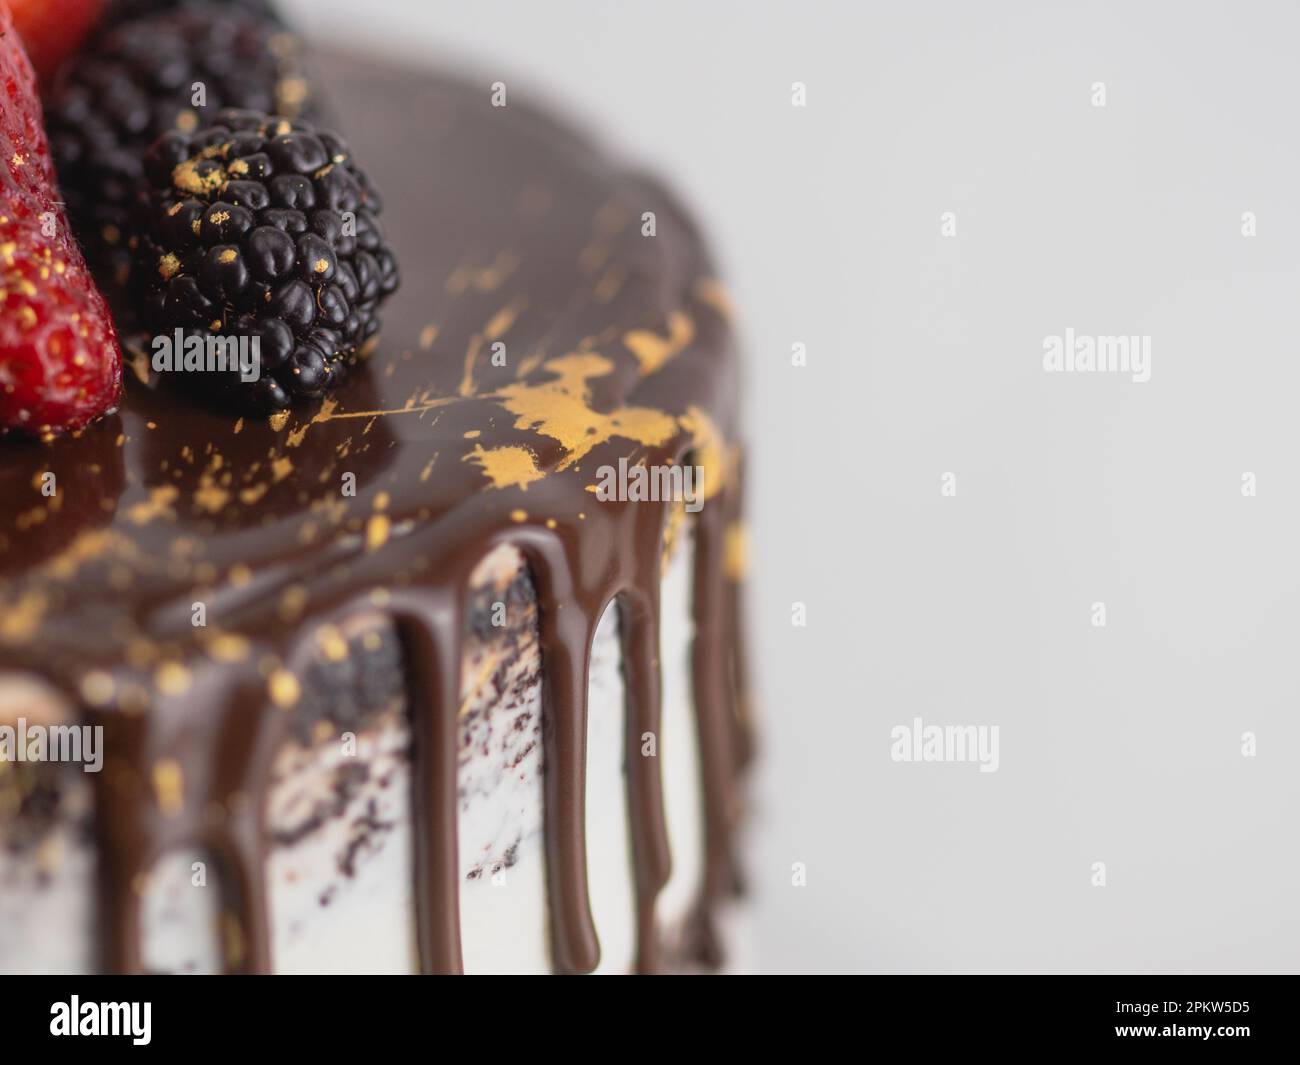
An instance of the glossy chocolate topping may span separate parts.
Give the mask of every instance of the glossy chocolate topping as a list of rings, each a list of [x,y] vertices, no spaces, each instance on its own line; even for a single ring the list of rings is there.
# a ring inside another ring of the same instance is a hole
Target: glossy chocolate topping
[[[272,755],[288,735],[306,658],[319,628],[364,608],[388,612],[402,633],[415,726],[418,937],[424,970],[459,971],[456,720],[469,573],[497,543],[516,543],[529,563],[538,592],[544,685],[547,861],[556,969],[590,971],[599,953],[587,899],[584,792],[588,652],[603,608],[618,601],[628,697],[628,782],[639,910],[639,968],[656,968],[655,898],[670,871],[658,758],[640,756],[640,735],[659,731],[658,585],[668,502],[600,502],[592,490],[602,464],[688,462],[704,467],[707,501],[697,520],[693,673],[706,809],[707,871],[700,943],[709,945],[708,903],[734,888],[730,843],[745,737],[738,680],[737,366],[723,297],[692,224],[659,185],[616,167],[583,139],[526,107],[513,89],[508,107],[493,107],[488,88],[337,59],[327,86],[347,138],[386,200],[382,221],[399,254],[404,286],[383,311],[384,331],[370,358],[325,402],[265,421],[236,420],[155,383],[139,359],[121,411],[75,437],[44,444],[0,440],[0,668],[39,673],[105,728],[106,766],[96,779],[104,969],[141,970],[140,883],[158,856],[179,845],[208,847],[222,866],[226,966],[238,972],[270,969],[262,807]]]

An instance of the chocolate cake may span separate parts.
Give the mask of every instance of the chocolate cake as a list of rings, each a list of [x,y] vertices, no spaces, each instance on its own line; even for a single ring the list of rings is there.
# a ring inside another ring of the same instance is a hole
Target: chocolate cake
[[[738,884],[735,845],[749,741],[740,660],[738,589],[743,566],[736,357],[726,300],[696,227],[670,193],[512,93],[503,107],[486,86],[335,55],[319,66],[341,129],[383,196],[383,222],[403,275],[368,354],[326,398],[265,417],[236,417],[158,382],[144,350],[132,357],[120,410],[77,433],[49,441],[0,440],[0,724],[31,733],[57,725],[102,728],[99,772],[72,761],[0,759],[0,972],[666,971],[721,964]],[[596,476],[624,460],[624,468],[700,467],[704,505],[696,514],[670,499],[599,499]]]

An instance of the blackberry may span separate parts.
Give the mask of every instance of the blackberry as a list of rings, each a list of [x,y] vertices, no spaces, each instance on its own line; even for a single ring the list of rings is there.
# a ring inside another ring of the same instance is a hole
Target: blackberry
[[[110,288],[123,283],[131,259],[123,245],[130,211],[143,179],[142,156],[161,134],[174,129],[193,130],[224,107],[244,108],[296,117],[311,117],[313,109],[296,38],[236,6],[193,0],[173,10],[104,28],[74,60],[62,66],[46,105],[46,123],[51,149],[73,225],[93,265]],[[192,106],[199,83],[203,86],[202,107]]]
[[[226,406],[266,414],[331,390],[363,353],[379,328],[378,307],[398,286],[397,264],[376,220],[381,201],[339,137],[306,124],[257,112],[226,110],[212,124],[190,133],[177,131],[164,135],[145,156],[145,170],[152,189],[141,208],[133,282],[148,330],[169,337],[179,328],[188,336],[258,338],[260,349],[260,378],[252,383],[230,373],[180,374]]]

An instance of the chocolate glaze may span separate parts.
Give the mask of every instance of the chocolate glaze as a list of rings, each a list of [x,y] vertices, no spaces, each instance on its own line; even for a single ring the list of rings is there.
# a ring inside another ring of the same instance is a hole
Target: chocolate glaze
[[[488,87],[334,57],[328,86],[354,150],[386,197],[384,219],[405,275],[371,359],[327,402],[269,422],[237,421],[159,386],[140,364],[120,411],[75,437],[46,444],[3,441],[0,531],[0,668],[39,673],[105,728],[106,768],[95,778],[103,968],[141,971],[141,883],[154,861],[174,846],[209,848],[222,870],[226,969],[253,973],[270,970],[263,810],[272,757],[293,732],[293,708],[318,630],[365,609],[387,612],[402,634],[415,732],[418,949],[425,972],[459,972],[456,732],[460,665],[474,564],[501,542],[522,550],[537,586],[543,666],[546,834],[554,965],[561,972],[590,972],[600,956],[588,900],[584,816],[587,675],[591,642],[605,607],[618,604],[627,696],[627,779],[637,897],[639,970],[660,967],[654,906],[670,870],[658,757],[641,757],[641,734],[660,728],[659,581],[668,502],[599,502],[591,489],[601,464],[683,462],[704,466],[708,499],[697,519],[692,666],[705,799],[707,853],[699,946],[712,955],[712,904],[734,889],[732,835],[738,815],[738,773],[749,745],[740,708],[736,572],[725,556],[739,519],[735,355],[724,304],[697,232],[670,196],[650,179],[617,168],[581,137],[528,108],[512,87],[509,107],[492,107]],[[39,492],[41,473],[54,472],[60,490],[51,498]],[[194,602],[206,604],[207,627],[191,624]],[[643,212],[655,212],[656,235],[643,235]],[[340,491],[347,473],[355,475],[355,497]]]

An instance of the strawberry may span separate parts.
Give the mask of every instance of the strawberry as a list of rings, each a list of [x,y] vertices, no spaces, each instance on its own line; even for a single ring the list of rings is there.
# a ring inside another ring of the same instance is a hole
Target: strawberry
[[[39,436],[77,428],[115,407],[121,392],[122,361],[114,327],[104,298],[95,285],[62,206],[43,129],[34,72],[20,44],[8,9],[0,2],[0,150],[0,429],[15,429]]]
[[[42,81],[50,76],[62,60],[74,52],[103,14],[105,0],[0,0],[1,7],[6,1],[13,15],[14,23],[24,43],[28,56]]]

